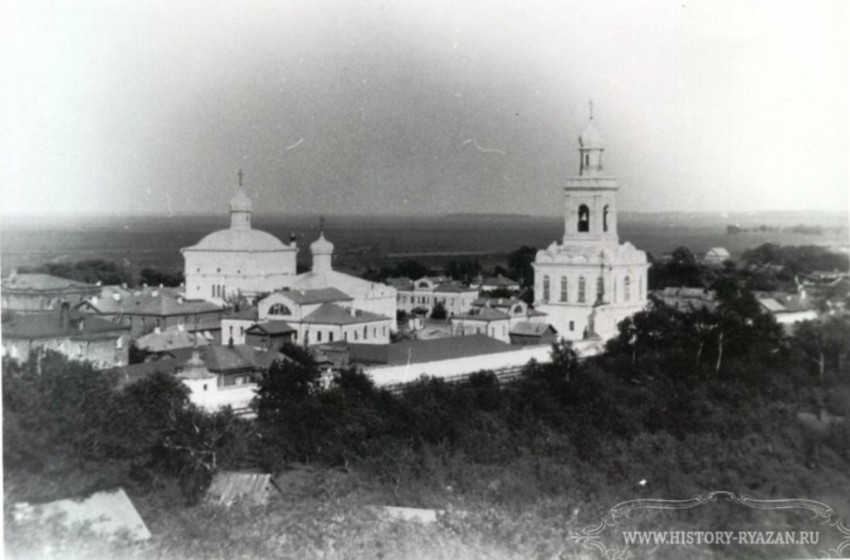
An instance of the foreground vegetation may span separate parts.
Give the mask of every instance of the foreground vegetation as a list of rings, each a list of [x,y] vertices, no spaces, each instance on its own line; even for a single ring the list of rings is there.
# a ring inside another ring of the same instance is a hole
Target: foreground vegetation
[[[804,498],[824,501],[847,520],[850,513],[850,382],[850,321],[844,316],[801,325],[791,337],[762,312],[743,282],[721,269],[712,280],[721,302],[717,310],[685,313],[657,305],[625,322],[602,356],[580,361],[567,344],[554,347],[551,364],[530,363],[517,382],[501,385],[491,372],[481,372],[456,386],[426,378],[395,394],[377,388],[358,370],[341,371],[327,388],[309,354],[298,347],[283,348],[295,361],[273,364],[260,385],[256,422],[241,421],[228,412],[210,415],[189,406],[184,387],[171,376],[157,375],[122,388],[115,377],[49,353],[24,365],[3,363],[4,474],[7,554],[19,557],[70,557],[211,558],[251,557],[392,558],[551,558],[579,551],[568,538],[577,528],[598,522],[615,503],[642,498],[689,498],[718,489],[763,499]],[[17,501],[41,502],[118,486],[127,489],[155,536],[149,544],[121,549],[57,527],[17,527],[11,520],[10,504]],[[199,503],[214,471],[247,468],[276,473],[283,493],[262,511],[235,508],[224,511]],[[736,509],[683,520],[701,528],[782,523],[782,515]],[[363,507],[372,504],[438,508],[447,512],[431,527],[383,520]],[[682,558],[683,548],[654,553]],[[707,557],[705,550],[688,550],[688,557]]]

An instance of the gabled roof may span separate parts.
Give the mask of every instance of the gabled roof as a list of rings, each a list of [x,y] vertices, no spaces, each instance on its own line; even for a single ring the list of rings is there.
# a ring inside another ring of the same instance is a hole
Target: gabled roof
[[[557,331],[552,325],[545,323],[523,322],[519,322],[514,325],[509,334],[511,335],[540,337],[548,331],[556,335]]]
[[[348,274],[333,270],[323,270],[321,271],[312,271],[297,275],[292,282],[291,288],[315,289],[333,287],[350,296],[354,295],[394,297],[396,289],[391,285],[367,280]]]
[[[729,251],[723,247],[715,247],[706,252],[706,257],[712,256],[713,257],[729,257],[730,255]]]
[[[9,292],[30,292],[34,293],[43,292],[69,291],[72,292],[89,292],[93,295],[100,291],[100,287],[95,285],[42,273],[26,273],[22,274],[14,274],[2,279],[2,290]]]
[[[77,339],[112,338],[122,335],[131,328],[127,326],[123,326],[101,318],[87,314],[72,311],[68,312],[68,319],[63,325],[62,310],[43,313],[16,314],[2,323],[2,337],[12,339],[31,339],[67,338]]]
[[[256,333],[261,334],[276,335],[297,332],[287,321],[278,320],[255,324],[245,330],[245,333]]]
[[[214,373],[221,373],[225,374],[230,372],[255,369],[256,365],[254,357],[254,351],[253,347],[246,345],[210,345],[203,348],[203,360],[209,370]]]
[[[363,323],[388,320],[388,318],[377,314],[361,310],[353,310],[353,312],[331,303],[325,303],[302,319],[301,323],[307,323],[329,325],[343,325]]]
[[[305,289],[285,289],[274,293],[283,295],[299,305],[306,305],[320,303],[346,301],[344,302],[352,301],[352,298],[345,293],[338,289],[330,287],[331,288]]]

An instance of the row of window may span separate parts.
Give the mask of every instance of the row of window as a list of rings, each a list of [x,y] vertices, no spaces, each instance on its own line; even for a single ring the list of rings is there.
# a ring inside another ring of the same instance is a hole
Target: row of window
[[[331,330],[326,332],[327,335],[326,340],[323,340],[323,331],[319,330],[315,330],[316,343],[329,342],[334,342],[335,338],[335,333]],[[354,330],[352,331],[343,331],[343,340],[348,341],[349,339],[349,332],[351,332],[354,341],[360,340],[361,330]],[[369,340],[369,327],[365,325],[362,329],[362,340]],[[305,333],[305,344],[309,344],[311,331],[307,330]],[[372,338],[378,337],[378,330],[376,326],[372,326]],[[387,328],[385,324],[381,329],[382,336],[386,337],[387,333]],[[297,331],[294,335],[294,339],[297,340]]]
[[[225,286],[223,285],[215,284],[211,286],[212,298],[224,298],[225,294]]]
[[[577,303],[586,303],[586,281],[583,275],[578,278]],[[560,302],[569,302],[568,278],[565,275],[560,278]],[[623,301],[628,302],[631,300],[631,279],[628,275],[623,278]],[[543,286],[542,301],[550,301],[550,294],[551,290],[550,277],[546,274],[543,278]],[[598,299],[603,299],[605,290],[603,276],[597,277],[596,294]],[[613,301],[617,303],[617,289],[618,283],[615,279],[613,283]],[[643,290],[639,278],[639,292]]]

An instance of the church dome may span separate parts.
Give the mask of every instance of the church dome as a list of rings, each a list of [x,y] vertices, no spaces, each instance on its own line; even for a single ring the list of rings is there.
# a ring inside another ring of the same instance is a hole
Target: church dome
[[[602,147],[604,144],[604,140],[598,130],[593,126],[593,122],[591,121],[580,135],[579,140],[580,147],[587,148]]]
[[[214,232],[206,236],[196,245],[190,249],[197,250],[230,251],[275,251],[288,249],[282,242],[272,235],[262,231],[251,229],[236,229],[232,228]]]
[[[230,200],[230,212],[252,212],[252,203],[250,199],[245,193],[245,192],[240,189],[238,193]]]
[[[314,242],[310,245],[311,253],[314,255],[328,255],[333,253],[334,247],[332,243],[325,239],[323,233],[320,233],[320,237]]]

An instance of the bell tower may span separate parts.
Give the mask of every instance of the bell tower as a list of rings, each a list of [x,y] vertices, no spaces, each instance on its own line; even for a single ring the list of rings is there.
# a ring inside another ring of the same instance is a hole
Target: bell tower
[[[604,139],[593,124],[593,105],[590,101],[590,113],[588,123],[578,139],[578,149],[580,158],[578,175],[569,179],[564,189],[565,201],[565,231],[563,239],[564,244],[584,244],[592,242],[618,243],[616,212],[616,194],[619,188],[616,179],[607,175],[603,167]]]

